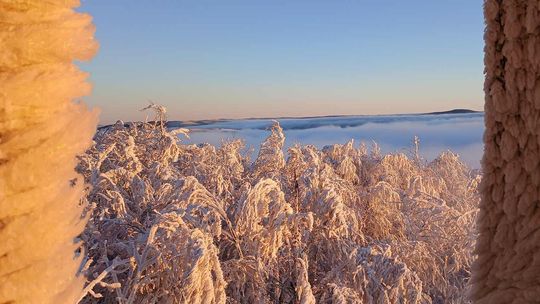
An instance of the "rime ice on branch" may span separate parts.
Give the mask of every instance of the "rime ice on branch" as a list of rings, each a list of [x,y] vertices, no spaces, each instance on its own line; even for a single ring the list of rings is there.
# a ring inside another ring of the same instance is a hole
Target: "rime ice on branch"
[[[475,237],[474,223],[479,199],[477,188],[479,177],[449,151],[428,164],[413,153],[411,158],[403,154],[381,156],[376,145],[371,153],[362,145],[356,148],[352,142],[319,150],[312,146],[293,146],[285,157],[282,149],[285,136],[276,121],[253,163],[242,154],[242,141],[224,142],[219,148],[208,144],[183,145],[176,133],[181,131],[161,129],[162,124],[148,123],[117,124],[96,134],[94,146],[82,157],[78,168],[93,187],[88,189],[87,199],[92,207],[92,216],[82,236],[88,253],[89,293],[82,303],[183,303],[440,303],[465,303]]]
[[[83,182],[74,171],[76,155],[82,153],[91,143],[97,121],[97,113],[88,111],[86,106],[72,101],[90,93],[91,86],[86,82],[87,74],[82,72],[73,64],[73,60],[89,60],[97,49],[91,17],[74,11],[80,2],[73,0],[0,0],[0,234],[0,303],[74,303],[82,290],[83,279],[75,277],[81,262],[80,258],[75,258],[75,250],[79,245],[74,243],[74,239],[84,228],[79,201],[83,193]]]

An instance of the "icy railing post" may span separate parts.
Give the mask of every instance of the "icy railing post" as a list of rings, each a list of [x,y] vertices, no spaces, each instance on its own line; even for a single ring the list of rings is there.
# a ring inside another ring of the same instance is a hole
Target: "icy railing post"
[[[83,194],[83,182],[75,172],[76,155],[84,152],[91,143],[97,122],[98,111],[89,111],[85,105],[73,101],[89,93],[92,87],[86,82],[87,74],[81,71],[73,64],[73,60],[88,60],[96,53],[98,45],[95,39],[91,16],[73,11],[79,4],[79,0],[0,0],[0,277],[0,303],[75,303],[82,289],[84,279],[75,277],[82,260],[74,254],[79,245],[74,240],[84,228],[86,220],[81,218],[82,209],[79,202]]]
[[[484,5],[485,29],[485,81],[484,85],[485,99],[485,118],[486,130],[484,135],[485,151],[483,165],[482,198],[478,220],[479,235],[476,248],[478,257],[473,267],[471,299],[476,303],[537,303],[540,298],[540,279],[538,263],[540,256],[540,169],[540,123],[540,5],[538,1],[504,0],[485,0]]]

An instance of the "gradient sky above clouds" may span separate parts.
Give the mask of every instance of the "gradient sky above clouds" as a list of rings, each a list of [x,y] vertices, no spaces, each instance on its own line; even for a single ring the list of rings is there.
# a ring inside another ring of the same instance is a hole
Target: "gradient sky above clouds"
[[[80,65],[90,73],[94,88],[93,94],[85,99],[88,104],[102,108],[102,123],[109,123],[118,119],[131,120],[144,118],[145,114],[137,111],[151,100],[166,106],[171,120],[253,117],[299,116],[348,114],[377,114],[423,112],[462,108],[481,110],[483,106],[483,21],[481,0],[444,0],[406,1],[396,0],[318,1],[248,0],[244,1],[116,0],[83,0],[80,10],[93,15],[101,48],[94,60]]]

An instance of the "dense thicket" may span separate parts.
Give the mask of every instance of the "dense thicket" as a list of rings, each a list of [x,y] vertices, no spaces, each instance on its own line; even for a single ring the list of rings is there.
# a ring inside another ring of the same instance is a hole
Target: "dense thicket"
[[[90,221],[83,235],[87,257],[84,270],[89,276],[84,303],[315,303],[465,303],[475,237],[474,224],[479,200],[478,189],[479,176],[470,170],[452,152],[445,152],[428,164],[414,153],[381,155],[377,148],[355,147],[352,142],[318,149],[312,146],[294,146],[283,153],[284,133],[276,121],[253,162],[248,160],[241,141],[224,142],[221,146],[180,144],[179,134],[186,134],[187,130],[166,130],[162,124],[117,124],[96,133],[94,146],[82,157],[78,168],[89,185],[87,198]]]

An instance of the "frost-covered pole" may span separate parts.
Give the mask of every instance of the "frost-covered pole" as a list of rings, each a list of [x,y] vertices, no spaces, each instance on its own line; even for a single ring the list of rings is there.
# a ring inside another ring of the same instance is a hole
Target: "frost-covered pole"
[[[89,93],[92,87],[86,82],[87,74],[82,72],[73,64],[73,60],[88,60],[94,55],[97,49],[91,17],[74,11],[79,4],[79,0],[0,0],[0,303],[74,303],[82,289],[83,279],[75,277],[81,260],[73,255],[77,245],[73,240],[82,230],[84,225],[79,204],[83,188],[82,182],[74,171],[76,156],[89,146],[97,124],[97,112],[91,112],[83,105],[72,101]]]
[[[484,10],[486,24],[485,39],[485,116],[486,130],[484,138],[485,143],[483,194],[478,224],[480,232],[477,246],[478,258],[474,266],[472,298],[477,303],[526,303],[537,302],[540,298],[540,146],[540,2],[536,0],[486,0]]]

